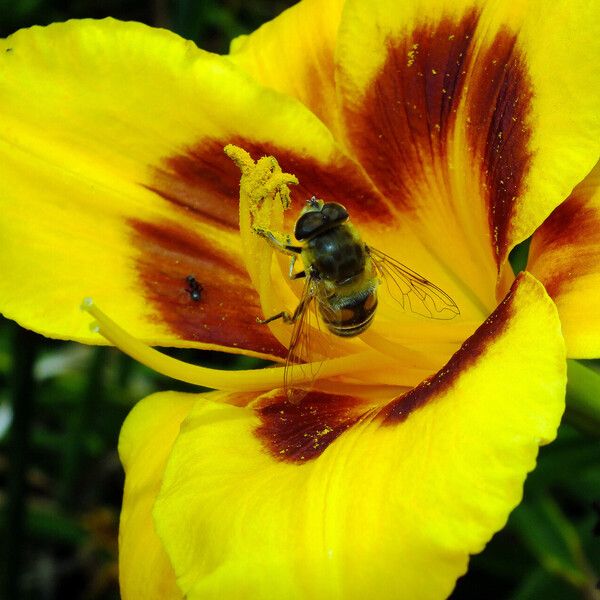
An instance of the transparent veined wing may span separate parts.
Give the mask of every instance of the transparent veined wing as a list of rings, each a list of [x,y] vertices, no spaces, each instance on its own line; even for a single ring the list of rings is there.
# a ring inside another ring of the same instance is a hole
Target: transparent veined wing
[[[368,247],[368,251],[377,272],[382,282],[382,287],[386,288],[391,298],[405,310],[433,319],[451,319],[460,314],[460,310],[452,298],[440,288],[410,268],[382,252],[372,247]]]
[[[306,279],[300,302],[294,314],[294,322],[284,370],[284,389],[290,402],[299,403],[311,389],[324,360],[328,354],[327,350],[331,342],[331,334],[323,330],[324,326],[318,314],[320,286],[319,281],[309,275]]]

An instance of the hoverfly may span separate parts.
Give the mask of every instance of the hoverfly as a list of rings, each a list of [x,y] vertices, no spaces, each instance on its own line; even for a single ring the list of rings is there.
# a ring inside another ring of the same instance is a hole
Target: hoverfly
[[[266,229],[255,228],[255,232],[263,237],[274,249],[291,257],[289,271],[290,279],[306,278],[300,301],[293,313],[283,311],[257,322],[264,324],[280,319],[293,326],[289,349],[284,371],[284,387],[290,399],[297,403],[307,390],[296,390],[293,385],[292,369],[305,362],[310,327],[308,316],[316,303],[320,317],[331,334],[347,338],[357,336],[366,330],[372,322],[378,305],[378,287],[384,281],[391,298],[403,309],[433,319],[451,319],[461,313],[454,300],[440,288],[406,266],[380,251],[364,243],[356,228],[349,221],[349,215],[345,207],[338,203],[322,201],[313,196],[307,202],[295,224],[294,237],[303,245],[293,245],[289,235],[278,237]],[[294,266],[298,256],[302,259],[304,270],[294,273]]]

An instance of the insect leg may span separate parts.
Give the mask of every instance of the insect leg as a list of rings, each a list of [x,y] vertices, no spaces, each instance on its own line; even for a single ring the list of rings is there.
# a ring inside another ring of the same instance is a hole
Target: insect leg
[[[306,274],[304,270],[297,273],[294,273],[294,269],[295,263],[297,259],[297,255],[293,254],[290,259],[289,270],[289,278],[292,280],[298,279],[306,276]]]
[[[265,239],[271,247],[280,252],[293,256],[302,252],[302,248],[299,246],[295,246],[289,243],[290,241],[290,237],[283,234],[276,234],[262,227],[254,227],[254,232]]]
[[[257,322],[260,324],[266,324],[281,318],[286,324],[291,324],[295,323],[303,312],[306,304],[310,301],[310,298],[304,297],[300,302],[291,316],[287,311],[282,311],[264,320],[257,317]]]
[[[286,324],[292,324],[294,321],[294,315],[290,315],[287,311],[282,311],[266,319],[261,319],[257,317],[257,323],[262,324],[267,324],[271,322],[281,318]]]

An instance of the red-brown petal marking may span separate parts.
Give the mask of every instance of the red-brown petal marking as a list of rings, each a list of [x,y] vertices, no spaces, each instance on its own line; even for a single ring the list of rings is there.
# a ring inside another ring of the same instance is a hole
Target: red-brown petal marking
[[[532,92],[514,34],[501,30],[489,45],[479,49],[475,57],[473,41],[478,23],[479,13],[473,9],[459,21],[445,19],[435,25],[428,24],[414,30],[410,36],[388,40],[386,60],[360,102],[345,105],[345,120],[350,142],[359,160],[383,195],[406,212],[421,208],[414,190],[430,180],[433,174],[444,176],[449,164],[447,154],[449,141],[457,127],[465,128],[474,164],[482,171],[481,195],[487,203],[491,234],[496,241],[496,252],[500,252],[506,240],[505,234],[514,201],[520,192],[530,161],[527,145],[530,133],[525,124]],[[466,100],[466,114],[458,107]],[[479,198],[463,199],[463,202],[478,202]],[[438,189],[432,180],[430,190]],[[467,122],[458,121],[458,114]]]
[[[554,298],[567,291],[569,287],[587,274],[596,272],[598,268],[598,253],[597,249],[600,245],[600,230],[597,219],[597,212],[594,207],[588,205],[589,191],[584,183],[575,188],[567,200],[557,207],[536,233],[531,248],[531,270],[543,283],[549,295]],[[568,259],[550,261],[545,257],[562,252]],[[537,265],[537,257],[541,258],[541,266]],[[564,250],[568,248],[568,255]]]
[[[154,183],[149,187],[164,198],[185,211],[186,216],[196,216],[201,220],[215,221],[224,225],[238,228],[239,170],[223,152],[224,146],[231,143],[248,151],[255,160],[269,154],[276,158],[284,171],[294,174],[300,181],[292,190],[294,205],[288,216],[292,221],[296,219],[304,201],[313,195],[328,201],[336,201],[345,205],[353,217],[362,222],[377,220],[389,222],[391,214],[385,200],[373,187],[360,172],[356,164],[340,153],[327,163],[320,162],[312,156],[267,142],[262,143],[238,137],[219,140],[204,140],[181,155],[165,158],[162,167],[156,170]]]
[[[256,323],[256,317],[261,314],[260,302],[240,258],[236,260],[221,250],[213,247],[204,239],[178,224],[166,221],[152,224],[131,219],[130,224],[134,233],[134,242],[141,252],[136,265],[145,296],[155,311],[155,319],[166,323],[175,334],[186,340],[221,345],[236,349],[253,351],[274,356],[284,357],[288,352],[271,334],[269,329]],[[189,285],[185,278],[192,274],[202,287],[199,301],[194,301],[187,290]]]
[[[513,305],[514,291],[520,279],[516,278],[511,290],[496,309],[476,331],[472,336],[468,338],[442,369],[434,376],[424,381],[408,392],[393,400],[380,411],[379,416],[387,426],[405,421],[412,413],[438,397],[442,396],[445,390],[451,387],[462,373],[479,361],[486,350],[504,331],[514,311]]]
[[[294,173],[301,181],[294,189],[294,207],[287,215],[287,228],[291,230],[305,200],[313,195],[329,200],[344,203],[357,221],[390,220],[390,213],[384,200],[365,179],[352,161],[340,154],[329,163],[321,163],[312,157],[267,143],[262,144],[237,137],[223,140],[205,139],[182,154],[165,158],[161,166],[155,169],[152,183],[144,187],[158,194],[172,206],[176,221],[143,222],[136,220],[131,221],[133,243],[140,249],[137,267],[142,290],[156,314],[156,319],[168,324],[173,333],[182,339],[228,346],[279,356],[285,356],[285,350],[271,335],[268,329],[254,321],[261,313],[259,299],[245,270],[239,247],[220,249],[212,247],[201,235],[202,228],[206,226],[232,234],[237,234],[239,217],[239,170],[223,152],[224,145],[232,143],[248,150],[255,159],[265,155],[275,155],[284,171]],[[200,302],[193,302],[185,290],[187,275],[193,275],[204,286]]]
[[[263,405],[255,409],[262,422],[255,432],[268,452],[277,460],[295,463],[304,463],[317,457],[341,434],[364,417],[368,411],[364,404],[356,397],[335,395],[319,392],[311,392],[298,404],[290,403],[282,391],[279,395],[266,399]]]
[[[446,19],[434,28],[426,26],[413,32],[412,37],[387,40],[387,56],[379,73],[371,83],[360,105],[346,107],[345,117],[350,139],[360,161],[382,193],[405,210],[413,209],[415,200],[412,191],[412,183],[427,178],[426,171],[432,166],[433,160],[444,156],[446,138],[451,127],[464,82],[466,59],[477,21],[477,15],[473,10],[459,24]]]
[[[162,166],[154,170],[154,182],[149,188],[173,204],[202,221],[219,224],[230,229],[238,229],[239,169],[223,153],[224,143],[217,140],[208,140],[190,149],[184,154],[165,158]]]
[[[531,108],[532,88],[525,66],[525,62],[517,48],[514,34],[502,29],[496,36],[493,43],[477,59],[478,68],[473,70],[469,85],[468,108],[468,136],[474,158],[480,163],[485,185],[485,194],[497,261],[501,260],[507,249],[507,236],[515,202],[522,191],[524,179],[529,169],[532,157],[529,145],[531,131],[527,122]]]
[[[360,173],[355,163],[341,154],[332,162],[324,164],[309,156],[284,151],[277,155],[278,148],[272,147],[267,153],[276,156],[283,170],[297,176],[300,184],[291,190],[295,201],[294,208],[287,213],[287,225],[291,230],[305,201],[313,195],[328,202],[338,202],[345,206],[354,222],[360,224],[391,225],[395,219],[388,203],[380,194]]]

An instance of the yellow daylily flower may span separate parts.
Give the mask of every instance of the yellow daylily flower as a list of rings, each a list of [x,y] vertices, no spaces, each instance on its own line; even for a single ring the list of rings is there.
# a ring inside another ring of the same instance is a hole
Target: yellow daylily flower
[[[0,308],[6,316],[49,336],[99,344],[106,340],[89,328],[89,314],[77,310],[83,296],[92,296],[101,331],[139,358],[181,378],[219,389],[207,394],[161,393],[140,401],[123,426],[119,449],[126,472],[120,539],[120,573],[123,598],[443,598],[521,498],[524,478],[534,467],[539,445],[553,440],[564,406],[566,339],[569,356],[599,356],[598,171],[599,132],[597,74],[600,36],[593,2],[413,0],[407,3],[305,0],[253,34],[234,41],[228,57],[212,55],[166,31],[115,21],[77,21],[20,31],[2,42],[0,50],[0,240]],[[358,338],[332,341],[314,390],[294,405],[281,389],[281,367],[253,372],[222,372],[176,363],[148,348],[147,344],[219,349],[282,361],[289,345],[290,328],[280,321],[263,326],[255,320],[295,306],[300,289],[287,280],[287,267],[249,227],[253,190],[222,150],[229,143],[245,148],[254,159],[268,155],[279,186],[258,190],[271,227],[290,232],[303,200],[314,196],[343,204],[366,241],[407,264],[449,293],[460,307],[460,318],[438,322],[380,307],[372,327]],[[506,260],[511,249],[535,232],[529,272],[514,278]],[[292,209],[284,211],[280,201],[293,177]],[[190,276],[202,286],[199,297],[190,293]]]

